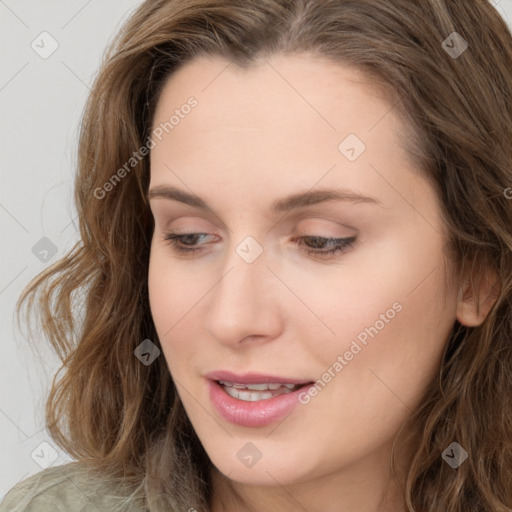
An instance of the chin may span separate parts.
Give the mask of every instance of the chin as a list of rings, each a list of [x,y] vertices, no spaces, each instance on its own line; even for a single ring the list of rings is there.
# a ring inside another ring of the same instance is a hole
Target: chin
[[[260,459],[251,466],[247,466],[238,458],[237,453],[241,450],[237,447],[234,457],[231,446],[229,449],[230,454],[221,453],[209,454],[210,459],[216,468],[227,478],[238,483],[257,486],[289,485],[302,482],[307,481],[309,477],[304,464],[299,461],[290,460],[283,460],[278,453],[274,452],[272,457],[266,458],[262,455]],[[247,443],[244,441],[241,445],[242,447]],[[239,457],[243,460],[243,454]]]

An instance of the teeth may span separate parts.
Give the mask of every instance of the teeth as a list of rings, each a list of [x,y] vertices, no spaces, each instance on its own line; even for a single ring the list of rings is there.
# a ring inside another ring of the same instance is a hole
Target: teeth
[[[252,384],[242,384],[225,381],[219,381],[219,383],[223,388],[227,394],[234,398],[244,401],[257,401],[264,400],[279,396],[283,394],[287,394],[301,387],[301,385],[289,384],[268,383]]]
[[[238,390],[233,387],[224,387],[227,394],[236,399],[244,401],[257,401],[269,399],[278,396],[282,394],[287,394],[292,392],[290,389],[283,387],[278,391],[257,391],[255,392]]]
[[[243,384],[235,383],[227,381],[218,381],[223,386],[229,388],[241,389],[245,389],[255,391],[276,390],[283,387],[292,390],[296,389],[300,387],[300,385],[290,384],[267,383],[255,384]]]
[[[234,384],[233,387],[237,389],[247,389],[256,391],[260,391],[269,390],[269,386],[266,384],[246,384],[248,385],[240,384]]]

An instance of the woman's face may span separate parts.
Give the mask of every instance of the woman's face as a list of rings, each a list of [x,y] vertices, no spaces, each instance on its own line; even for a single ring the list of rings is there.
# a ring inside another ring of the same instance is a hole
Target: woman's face
[[[149,287],[151,310],[165,359],[191,423],[214,465],[234,483],[271,486],[316,483],[349,473],[355,484],[376,471],[386,475],[392,439],[400,425],[418,404],[439,367],[441,355],[456,316],[457,292],[444,289],[443,231],[436,194],[401,149],[409,135],[386,99],[353,69],[304,55],[275,57],[244,70],[223,60],[201,57],[184,66],[167,81],[156,110],[151,158],[150,202],[155,221],[149,269]],[[191,247],[195,252],[178,252]]]

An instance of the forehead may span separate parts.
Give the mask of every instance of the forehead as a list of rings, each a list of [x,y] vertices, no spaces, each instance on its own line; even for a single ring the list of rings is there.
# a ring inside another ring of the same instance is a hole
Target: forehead
[[[248,68],[241,68],[222,58],[210,56],[197,57],[180,68],[169,78],[160,95],[153,121],[153,128],[168,121],[173,112],[180,109],[192,95],[197,99],[198,105],[189,116],[172,129],[172,138],[177,145],[185,135],[193,129],[195,133],[214,132],[221,127],[226,130],[253,132],[287,128],[278,141],[323,138],[327,136],[331,143],[350,133],[357,133],[362,140],[369,143],[374,130],[378,140],[384,135],[388,142],[400,143],[403,139],[403,126],[393,111],[385,89],[359,70],[315,56],[302,55],[280,55],[267,59],[262,59]]]
[[[265,192],[261,187],[262,182],[271,183],[276,189],[287,187],[292,183],[299,189],[310,188],[319,180],[326,186],[345,186],[372,194],[377,192],[390,193],[389,187],[381,175],[393,174],[392,178],[408,181],[412,165],[404,148],[410,134],[394,110],[387,91],[359,70],[310,55],[280,55],[267,59],[262,59],[248,68],[241,68],[222,58],[206,56],[195,58],[173,74],[162,89],[153,121],[153,130],[161,127],[162,138],[151,151],[151,173],[153,182],[177,182],[176,174],[186,176],[189,184],[199,184],[207,174],[209,183],[220,186],[239,183],[241,189]],[[353,160],[347,159],[346,146],[354,146],[360,156]],[[196,102],[195,108],[183,108],[192,96]],[[175,120],[170,127],[169,120],[174,114]],[[169,167],[177,172],[173,175],[169,172]]]
[[[366,113],[375,115],[374,109],[391,106],[391,91],[372,77],[353,67],[310,54],[275,55],[268,59],[260,59],[246,68],[242,68],[218,56],[205,56],[197,57],[184,65],[171,75],[161,92],[155,115],[154,124],[165,120],[169,110],[178,105],[192,95],[201,96],[203,100],[201,110],[212,115],[220,115],[221,119],[234,118],[237,113],[251,114],[247,121],[255,120],[255,114],[260,113],[260,118],[268,119],[268,109],[272,110],[286,122],[286,114],[303,115],[313,115],[333,130],[343,129],[343,119],[353,126],[355,120],[349,113],[357,112],[359,118]],[[337,116],[341,103],[344,108],[344,119]],[[283,106],[276,111],[275,102],[279,102]],[[230,105],[229,111],[223,110],[226,102]]]

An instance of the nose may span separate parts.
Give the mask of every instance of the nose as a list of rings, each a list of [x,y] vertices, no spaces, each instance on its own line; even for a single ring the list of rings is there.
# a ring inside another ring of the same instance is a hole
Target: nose
[[[282,329],[283,317],[284,292],[279,286],[279,281],[267,266],[267,261],[265,249],[255,261],[248,263],[233,249],[227,258],[223,267],[223,271],[217,283],[209,294],[209,300],[204,310],[203,325],[212,338],[232,348],[239,348],[249,342],[264,342],[278,337]]]

